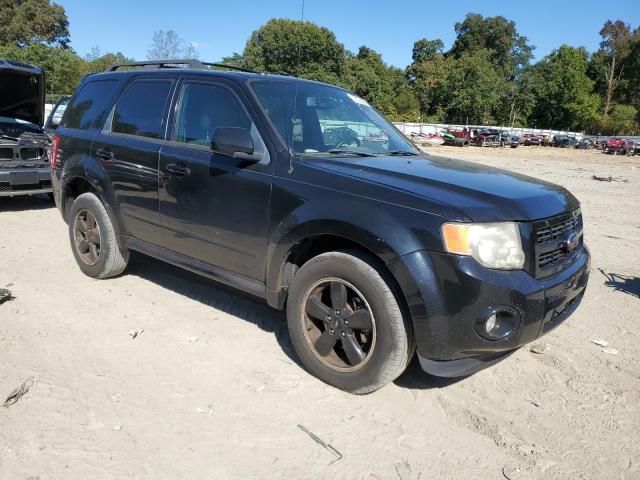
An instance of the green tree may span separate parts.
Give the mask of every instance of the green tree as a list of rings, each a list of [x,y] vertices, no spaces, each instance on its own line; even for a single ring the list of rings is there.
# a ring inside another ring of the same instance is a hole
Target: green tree
[[[0,0],[0,45],[13,45],[22,47],[37,44],[45,44],[67,48],[70,41],[67,16],[63,7],[48,0]]]
[[[456,39],[449,53],[459,59],[463,54],[487,49],[490,52],[488,56],[489,61],[502,70],[507,78],[513,78],[519,69],[527,65],[532,58],[533,46],[529,45],[527,37],[518,33],[514,22],[501,16],[487,17],[474,13],[469,13],[463,22],[455,24]]]
[[[424,38],[415,42],[412,51],[412,59],[414,64],[432,60],[443,53],[444,48],[444,44],[441,39],[431,40]]]
[[[85,74],[101,72],[105,71],[110,65],[118,63],[130,63],[134,61],[134,59],[127,57],[120,52],[114,53],[107,53],[103,54],[99,48],[94,46],[89,54],[85,55],[83,68]]]
[[[596,118],[599,105],[599,97],[592,95],[593,83],[587,74],[588,60],[588,52],[583,48],[578,48],[562,45],[559,49],[555,50],[536,65],[533,72],[532,87],[535,97],[535,106],[530,117],[532,123],[544,128],[567,129],[573,129],[586,128]]]
[[[332,31],[311,22],[305,22],[283,19],[272,19],[257,30],[253,32],[246,45],[243,54],[244,64],[253,70],[275,72],[290,75],[296,75],[304,78],[323,81],[336,84],[342,76],[346,60],[346,52],[342,44],[337,41]]]
[[[432,122],[441,122],[445,120],[447,104],[450,91],[449,74],[456,61],[452,56],[447,58],[440,52],[434,52],[428,55],[422,55],[423,50],[419,50],[415,60],[407,69],[407,76],[420,105],[421,112],[424,120]],[[416,52],[416,46],[413,51]]]
[[[615,135],[627,135],[636,134],[638,131],[638,125],[637,120],[638,110],[631,105],[625,105],[619,104],[614,106],[610,114],[606,117],[604,117],[601,127],[604,133]]]
[[[600,51],[603,55],[605,60],[604,74],[605,82],[605,93],[603,109],[603,113],[606,117],[609,111],[616,90],[620,84],[624,68],[624,62],[630,52],[631,30],[629,25],[620,20],[613,22],[609,20],[605,24],[600,32],[602,39],[600,46]]]
[[[479,50],[474,52],[464,53],[453,62],[448,76],[447,83],[449,91],[447,97],[447,118],[460,123],[464,122],[486,124],[493,122],[493,113],[498,104],[500,87],[504,81],[489,60],[492,51],[486,50]]]
[[[625,83],[622,98],[627,102],[631,104],[640,112],[640,27],[637,27],[632,36],[629,47],[629,53],[626,60],[624,75],[626,81]]]
[[[340,79],[340,83],[364,98],[373,106],[394,120],[403,121],[419,121],[420,111],[418,101],[406,79],[403,71],[385,64],[380,54],[372,49],[362,46],[356,55],[348,54],[343,77]]]

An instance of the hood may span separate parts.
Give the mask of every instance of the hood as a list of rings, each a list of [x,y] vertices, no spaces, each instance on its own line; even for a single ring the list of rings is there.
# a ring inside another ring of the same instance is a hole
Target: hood
[[[314,159],[313,164],[320,168],[409,192],[424,198],[447,204],[460,210],[475,222],[508,221],[529,221],[553,216],[578,207],[579,203],[573,195],[562,187],[530,177],[503,170],[468,162],[440,157],[381,157]]]
[[[14,61],[0,59],[0,116],[27,121],[37,125],[42,126],[44,122],[45,85],[44,73],[40,68]]]

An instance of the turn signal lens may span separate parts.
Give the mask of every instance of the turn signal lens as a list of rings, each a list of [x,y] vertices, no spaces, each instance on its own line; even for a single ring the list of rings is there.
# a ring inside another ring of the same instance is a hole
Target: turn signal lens
[[[447,223],[442,226],[442,232],[445,248],[447,252],[462,255],[471,255],[471,250],[469,244],[469,225],[461,224]]]

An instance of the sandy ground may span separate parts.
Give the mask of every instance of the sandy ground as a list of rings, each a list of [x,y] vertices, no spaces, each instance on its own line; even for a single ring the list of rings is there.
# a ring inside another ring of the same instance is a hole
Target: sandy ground
[[[501,149],[438,147],[428,151],[512,169],[562,184],[582,200],[586,237],[593,254],[591,280],[583,304],[570,320],[534,345],[547,353],[535,354],[525,347],[497,366],[457,382],[428,377],[414,364],[398,381],[373,394],[359,398],[331,388],[307,374],[298,364],[283,323],[283,315],[250,298],[160,262],[137,257],[124,277],[97,282],[82,275],[73,260],[64,223],[45,199],[0,199],[0,287],[8,286],[16,299],[0,305],[0,402],[28,378],[35,380],[29,392],[9,408],[0,408],[0,479],[236,479],[259,478],[307,479],[601,479],[640,479],[640,360],[637,353],[640,336],[640,157],[629,159],[589,152],[533,147]],[[341,459],[298,428],[300,424],[341,453]],[[608,340],[615,355],[592,343],[596,338]],[[592,180],[593,175],[614,177],[611,183]],[[145,329],[136,339],[128,335],[133,329]]]

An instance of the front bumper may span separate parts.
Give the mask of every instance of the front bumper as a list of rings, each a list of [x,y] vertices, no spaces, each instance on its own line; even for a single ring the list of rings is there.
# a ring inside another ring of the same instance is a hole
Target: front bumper
[[[587,284],[590,266],[590,253],[584,246],[573,263],[564,270],[550,277],[537,279],[524,271],[498,271],[485,268],[469,257],[426,251],[418,251],[398,258],[388,265],[403,291],[412,317],[419,358],[423,369],[432,374],[443,376],[456,376],[467,375],[494,363],[521,346],[532,341],[556,327],[573,313],[581,301]],[[508,309],[516,314],[517,320],[514,330],[503,340],[489,340],[478,333],[477,324],[485,320],[493,309]]]
[[[39,168],[26,168],[7,169],[0,170],[0,197],[48,193],[52,192],[51,179],[51,170],[49,167]]]

